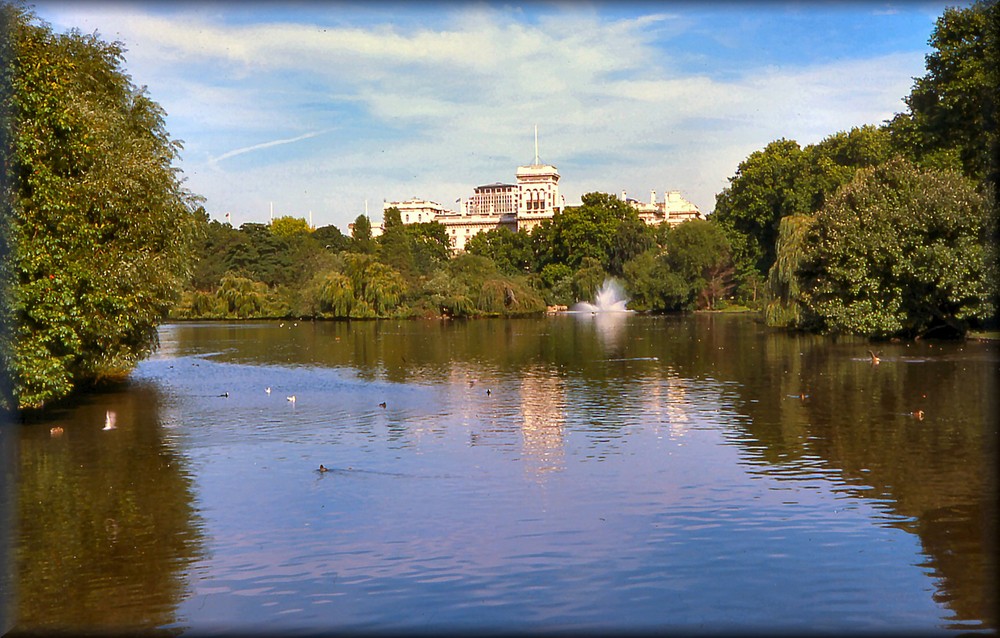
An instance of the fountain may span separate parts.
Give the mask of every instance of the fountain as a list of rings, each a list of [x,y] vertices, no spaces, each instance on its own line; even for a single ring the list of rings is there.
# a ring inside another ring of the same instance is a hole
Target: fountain
[[[572,306],[570,312],[588,312],[592,313],[605,312],[632,312],[625,307],[628,300],[625,296],[624,291],[620,284],[613,279],[607,278],[603,283],[596,295],[594,303],[584,302],[580,302]]]

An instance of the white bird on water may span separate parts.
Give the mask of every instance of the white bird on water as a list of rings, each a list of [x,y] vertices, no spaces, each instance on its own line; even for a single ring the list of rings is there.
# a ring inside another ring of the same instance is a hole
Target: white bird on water
[[[290,402],[294,405],[296,401],[296,397],[295,395],[292,395],[285,398]]]
[[[266,394],[270,395],[271,393],[271,389],[270,387],[266,387],[265,390]]]
[[[112,430],[116,429],[116,412],[109,410],[106,413],[105,425],[103,430]]]

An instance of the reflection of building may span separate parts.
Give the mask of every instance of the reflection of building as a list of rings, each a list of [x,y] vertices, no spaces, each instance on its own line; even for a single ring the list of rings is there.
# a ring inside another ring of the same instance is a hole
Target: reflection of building
[[[564,394],[560,380],[553,372],[542,369],[533,373],[527,372],[521,380],[522,444],[525,455],[534,461],[532,470],[539,473],[561,470],[564,466]]]

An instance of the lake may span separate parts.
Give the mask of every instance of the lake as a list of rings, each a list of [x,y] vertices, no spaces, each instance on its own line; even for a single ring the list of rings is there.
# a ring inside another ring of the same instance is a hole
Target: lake
[[[995,343],[925,341],[877,344],[881,362],[873,366],[865,341],[774,332],[747,315],[645,316],[627,313],[567,314],[525,320],[185,323],[161,327],[159,352],[139,365],[128,383],[6,430],[16,436],[17,515],[12,522],[14,631],[87,630],[200,634],[255,631],[287,635],[331,632],[603,631],[991,633],[996,631],[997,437],[996,391],[1000,357]]]

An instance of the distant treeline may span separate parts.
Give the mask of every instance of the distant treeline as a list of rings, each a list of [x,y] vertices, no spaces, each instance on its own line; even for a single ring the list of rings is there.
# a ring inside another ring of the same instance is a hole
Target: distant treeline
[[[636,309],[667,310],[723,305],[731,271],[728,243],[717,226],[705,221],[686,222],[675,228],[647,226],[631,206],[608,194],[589,193],[580,206],[567,208],[528,232],[499,228],[471,237],[464,253],[453,255],[445,229],[440,223],[402,224],[398,208],[386,210],[382,233],[373,239],[369,219],[359,215],[348,238],[332,225],[311,230],[303,218],[279,217],[269,225],[248,223],[236,229],[199,214],[200,245],[190,285],[173,311],[174,318],[331,318],[512,316],[544,312],[546,306],[570,304],[591,298],[608,276],[626,281]]]

